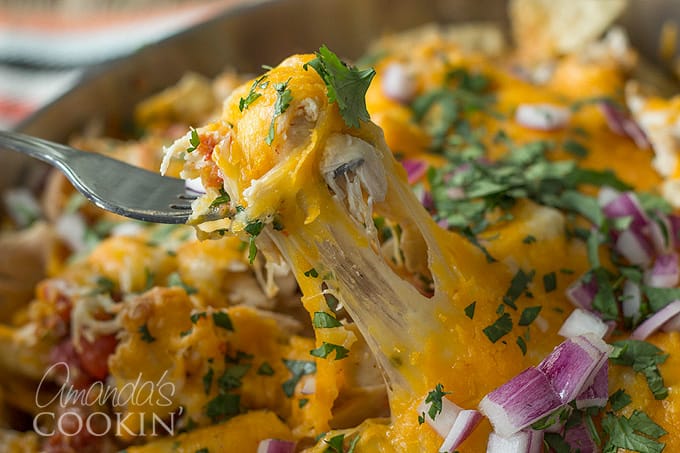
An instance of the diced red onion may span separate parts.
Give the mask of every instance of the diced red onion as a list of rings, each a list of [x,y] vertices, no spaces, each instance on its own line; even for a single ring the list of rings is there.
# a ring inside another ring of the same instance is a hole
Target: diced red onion
[[[515,111],[515,121],[519,124],[527,128],[535,130],[548,131],[558,130],[564,128],[569,122],[571,114],[567,108],[552,104],[544,103],[538,103],[536,104],[520,104]]]
[[[508,437],[527,427],[533,423],[551,413],[564,404],[544,373],[534,367],[530,367],[484,397],[479,405],[479,409],[490,421],[496,433],[501,436]]]
[[[565,442],[570,445],[570,451],[577,451],[581,453],[598,453],[600,449],[591,437],[588,427],[582,422],[579,424],[571,427],[565,432],[564,437]]]
[[[634,229],[640,230],[646,226],[649,222],[649,219],[636,196],[634,192],[623,192],[617,197],[602,207],[603,212],[606,217],[611,219],[625,217],[631,217],[632,221],[630,227]]]
[[[476,410],[462,410],[456,418],[454,423],[449,432],[446,436],[443,443],[438,451],[453,453],[458,446],[471,434],[483,418],[482,414]]]
[[[437,222],[437,223],[440,227],[444,229],[448,229],[449,224],[447,219],[442,219]]]
[[[647,271],[644,276],[645,284],[652,287],[671,288],[676,286],[680,280],[680,268],[678,262],[678,255],[675,253],[670,253],[663,255],[658,255],[652,268]]]
[[[651,262],[654,252],[652,246],[640,232],[631,228],[621,232],[616,240],[614,248],[620,254],[633,264],[646,266]]]
[[[597,373],[596,373],[592,384],[577,396],[575,401],[577,409],[582,409],[588,407],[604,407],[607,403],[609,394],[608,377],[608,363],[606,360],[603,365]]]
[[[605,101],[599,103],[600,109],[605,117],[607,124],[612,131],[620,135],[625,135],[632,139],[636,144],[639,147],[644,149],[649,147],[649,142],[645,134],[638,124],[632,119],[609,102]]]
[[[567,288],[566,293],[567,298],[577,307],[587,310],[591,310],[593,301],[598,291],[598,287],[596,279],[592,277],[586,282],[586,278],[582,277]]]
[[[673,247],[677,247],[680,240],[680,216],[673,214],[667,215],[667,217],[671,227],[670,227],[669,231],[671,243]]]
[[[680,331],[680,315],[676,315],[667,322],[662,325],[661,329],[662,331],[667,332],[675,332]]]
[[[564,404],[573,400],[586,388],[592,384],[595,375],[606,360],[610,348],[602,339],[590,334],[586,334],[567,339],[559,345],[538,365],[537,369],[544,373]]]
[[[647,230],[647,233],[655,249],[658,254],[663,254],[667,253],[676,246],[672,231],[672,226],[668,217],[662,214],[661,214],[649,222]]]
[[[599,189],[598,196],[598,204],[601,208],[607,205],[611,202],[618,198],[622,194],[618,191],[608,186],[603,186]]]
[[[413,184],[422,178],[426,173],[428,168],[428,164],[424,161],[416,159],[404,159],[400,162],[407,172],[408,180],[408,184]]]
[[[194,192],[198,194],[205,194],[206,190],[202,183],[202,181],[200,177],[196,177],[198,178],[189,179],[185,180],[185,186],[187,190]]]
[[[564,337],[569,338],[589,333],[594,335],[599,338],[603,338],[609,330],[609,326],[599,317],[593,313],[579,308],[576,308],[564,322],[559,330],[558,334]]]
[[[287,441],[278,439],[264,439],[258,444],[257,453],[293,453],[296,447],[296,443],[291,441]]]
[[[423,191],[421,199],[421,204],[429,211],[434,211],[435,207],[434,202],[432,195],[430,191]]]
[[[398,102],[407,103],[415,96],[417,87],[415,78],[404,64],[396,63],[390,63],[384,70],[381,80],[381,87],[384,95]]]
[[[464,410],[446,398],[442,398],[442,411],[436,416],[434,420],[429,416],[428,411],[431,405],[423,400],[420,404],[417,409],[419,415],[424,413],[425,420],[442,438],[446,438],[449,433],[452,429],[459,415]]]
[[[680,300],[677,300],[670,303],[641,323],[631,334],[630,339],[644,340],[662,327],[662,326],[675,317],[680,313]]]
[[[541,453],[543,450],[543,439],[544,435],[543,431],[529,430],[524,430],[510,436],[506,437],[501,436],[494,432],[489,435],[486,453]]]
[[[622,295],[622,308],[623,316],[627,318],[632,318],[635,323],[640,316],[640,311],[642,295],[641,289],[639,285],[632,281],[626,280],[623,286]]]
[[[311,395],[315,393],[316,391],[316,380],[314,376],[310,376],[305,379],[300,389],[300,393],[304,395]]]

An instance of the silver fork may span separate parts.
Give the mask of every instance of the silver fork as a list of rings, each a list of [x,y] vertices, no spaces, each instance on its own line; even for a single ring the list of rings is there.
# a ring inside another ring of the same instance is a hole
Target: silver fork
[[[0,149],[7,149],[27,154],[59,169],[81,193],[99,207],[120,215],[144,221],[157,223],[180,224],[185,223],[191,213],[191,203],[199,194],[187,188],[183,180],[163,176],[96,153],[81,151],[64,145],[38,138],[8,131],[0,131]]]

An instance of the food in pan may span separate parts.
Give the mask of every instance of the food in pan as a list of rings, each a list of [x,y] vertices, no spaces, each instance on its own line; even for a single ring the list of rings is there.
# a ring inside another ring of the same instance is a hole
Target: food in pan
[[[18,250],[33,250],[26,265],[43,266],[49,276],[38,283],[32,302],[16,307],[0,330],[0,356],[4,369],[0,398],[7,410],[2,435],[6,444],[57,451],[83,450],[320,452],[401,451],[519,452],[550,451],[673,451],[680,448],[678,386],[680,291],[676,101],[633,76],[639,63],[622,30],[608,27],[626,3],[560,3],[560,16],[548,15],[549,1],[512,1],[518,48],[510,48],[494,26],[427,27],[378,40],[363,59],[349,65],[325,46],[310,54],[294,55],[250,78],[229,72],[212,82],[194,74],[139,106],[136,117],[145,137],[130,143],[83,135],[75,145],[184,177],[197,196],[189,226],[149,225],[118,219],[90,208],[55,175],[49,184],[42,221],[3,237]],[[11,428],[16,413],[27,413],[32,430],[23,433]],[[542,26],[542,40],[532,40],[527,31]],[[574,28],[566,40],[563,27]]]

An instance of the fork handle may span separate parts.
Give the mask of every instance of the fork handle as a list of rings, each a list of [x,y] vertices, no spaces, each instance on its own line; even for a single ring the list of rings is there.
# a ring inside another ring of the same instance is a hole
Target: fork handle
[[[0,131],[0,148],[4,148],[29,155],[64,170],[64,164],[67,159],[74,154],[74,150],[63,145],[38,138],[14,132],[6,131]]]

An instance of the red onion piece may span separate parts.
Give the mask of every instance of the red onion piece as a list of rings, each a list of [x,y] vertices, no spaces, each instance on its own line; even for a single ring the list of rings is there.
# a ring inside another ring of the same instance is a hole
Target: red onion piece
[[[609,347],[602,339],[590,334],[586,334],[567,339],[559,345],[538,365],[537,369],[544,373],[564,404],[569,402],[576,398],[584,389],[592,384],[595,375],[603,365],[608,355]]]
[[[677,300],[670,303],[644,321],[634,330],[630,336],[631,339],[644,340],[663,326],[669,321],[680,314],[680,300]]]
[[[592,275],[587,282],[585,277],[582,277],[567,288],[566,295],[574,306],[587,310],[591,310],[593,301],[598,291],[598,287],[596,279]]]
[[[185,186],[188,191],[190,191],[194,192],[198,194],[205,194],[206,190],[202,183],[202,181],[200,177],[196,177],[198,178],[189,179],[185,180]]]
[[[608,126],[614,133],[627,136],[632,139],[639,148],[645,149],[649,147],[649,142],[644,132],[636,122],[617,108],[612,103],[605,101],[599,103],[600,109],[605,117]]]
[[[421,179],[426,173],[428,168],[428,164],[424,161],[415,159],[403,159],[401,162],[402,166],[406,169],[409,184],[413,184]]]
[[[429,416],[428,411],[431,405],[423,400],[417,408],[418,414],[424,414],[425,421],[443,438],[446,438],[449,433],[452,429],[459,415],[464,410],[446,398],[442,398],[442,411],[436,416],[434,420]]]
[[[624,192],[614,199],[602,207],[603,212],[606,217],[611,219],[625,217],[631,217],[632,221],[630,227],[634,229],[640,230],[649,224],[649,219],[647,215],[644,211],[634,192]]]
[[[543,450],[543,439],[544,435],[543,431],[529,430],[524,430],[512,435],[508,437],[503,437],[494,432],[489,435],[486,453],[541,453]]]
[[[291,441],[287,441],[278,439],[264,439],[258,444],[257,453],[293,453],[296,447],[296,443]]]
[[[680,216],[673,214],[667,215],[667,217],[671,227],[670,227],[669,231],[671,243],[673,247],[677,247],[679,245],[678,242],[680,242]]]
[[[652,268],[645,273],[644,279],[646,285],[654,287],[671,288],[676,286],[680,280],[680,268],[678,262],[678,255],[675,253],[670,253],[663,255],[658,255]]]
[[[568,125],[571,115],[569,109],[557,105],[545,103],[539,103],[535,104],[519,104],[515,112],[515,121],[519,124],[529,129],[545,131],[552,131],[561,129]]]
[[[599,338],[603,338],[607,334],[609,327],[602,319],[593,313],[579,308],[576,308],[564,322],[559,330],[558,334],[564,337],[569,338],[585,334],[592,334]]]
[[[479,409],[490,421],[496,433],[501,436],[508,437],[527,427],[536,421],[551,413],[564,404],[550,382],[547,376],[536,368],[530,367],[484,397],[479,405]]]
[[[603,365],[597,373],[596,373],[592,384],[577,396],[575,401],[577,409],[582,409],[588,407],[603,407],[607,404],[609,395],[608,378],[608,363],[606,360]]]
[[[662,331],[667,332],[675,332],[680,331],[680,316],[676,315],[667,322],[662,325],[661,329]]]
[[[655,249],[658,254],[663,254],[667,253],[677,246],[676,245],[672,232],[672,226],[668,217],[660,213],[656,218],[650,221],[647,229],[647,233]]]
[[[453,453],[458,446],[471,434],[483,418],[482,414],[476,410],[462,410],[456,418],[454,423],[449,432],[446,436],[442,445],[438,451]]]
[[[381,78],[381,87],[384,95],[398,102],[405,103],[409,102],[415,95],[417,90],[416,81],[413,75],[405,64],[395,63],[391,63],[385,68]]]
[[[652,246],[640,232],[632,228],[621,232],[616,240],[614,249],[633,264],[646,266],[651,262],[654,252]]]
[[[599,189],[598,196],[598,204],[601,208],[607,205],[611,202],[618,198],[622,194],[618,191],[608,186],[603,186]]]
[[[582,422],[580,424],[570,427],[564,435],[564,440],[570,447],[570,451],[585,453],[599,453],[600,449],[591,437],[588,427]]]
[[[639,318],[641,313],[640,312],[642,294],[640,286],[632,281],[626,280],[623,286],[622,301],[622,307],[623,317],[630,318],[636,323]]]

